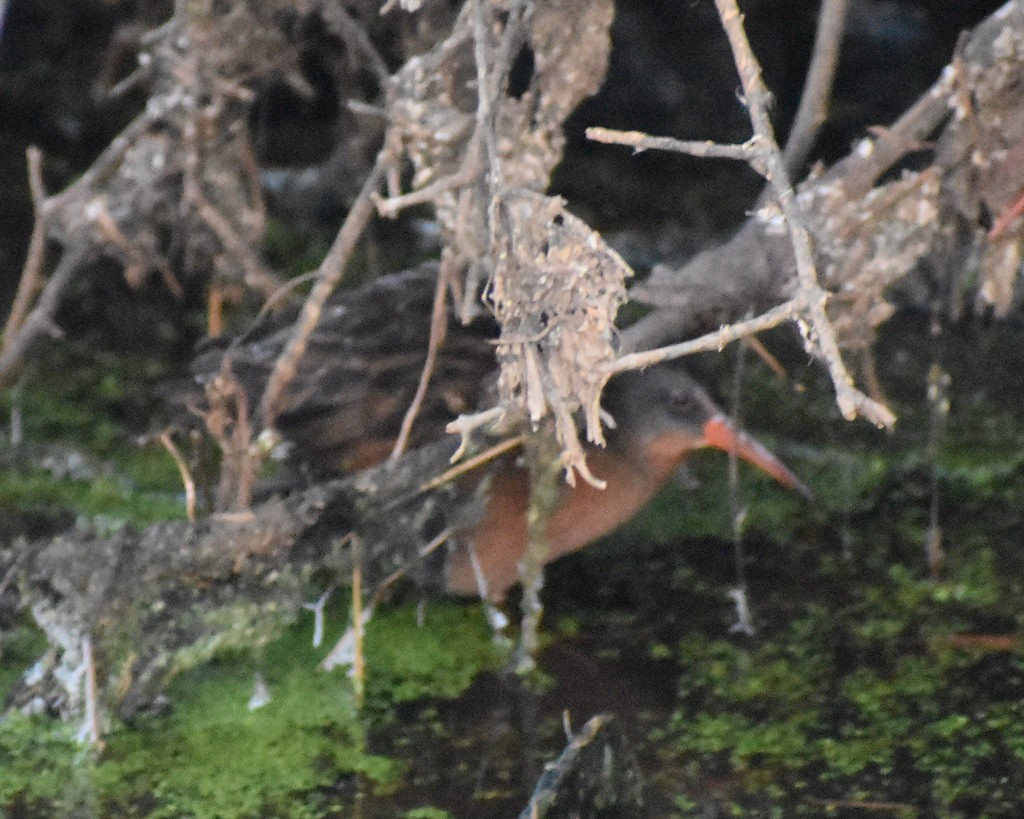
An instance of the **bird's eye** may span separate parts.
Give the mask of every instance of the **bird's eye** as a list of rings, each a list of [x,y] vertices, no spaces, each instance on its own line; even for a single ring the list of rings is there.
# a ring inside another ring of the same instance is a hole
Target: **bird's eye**
[[[696,406],[695,398],[688,391],[681,389],[671,390],[668,399],[668,403],[674,413],[683,414],[691,412]]]

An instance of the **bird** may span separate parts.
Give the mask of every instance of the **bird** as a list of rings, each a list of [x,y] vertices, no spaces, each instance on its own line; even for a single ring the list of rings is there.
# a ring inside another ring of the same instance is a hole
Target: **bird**
[[[355,472],[383,461],[390,453],[403,417],[413,398],[426,358],[438,265],[428,262],[404,271],[383,275],[367,284],[336,292],[327,303],[307,345],[274,424],[292,454],[288,460],[316,479]],[[192,362],[190,384],[174,384],[165,392],[172,406],[171,416],[183,422],[194,413],[181,407],[204,407],[203,390],[220,372],[225,359],[249,400],[249,407],[257,407],[276,360],[292,334],[300,306],[293,304],[263,315],[241,334],[204,339]],[[496,368],[494,348],[488,341],[497,334],[496,323],[487,315],[465,325],[451,315],[446,338],[407,445],[411,448],[446,437],[445,425],[459,414],[472,411],[483,398],[489,376]]]
[[[368,468],[386,458],[424,365],[437,272],[436,265],[426,264],[335,295],[325,308],[275,423],[278,431],[291,447],[291,461],[316,479]],[[580,549],[631,519],[659,491],[693,451],[708,447],[733,452],[783,485],[810,498],[810,491],[774,454],[733,423],[683,365],[670,362],[616,375],[605,388],[601,407],[612,421],[605,447],[586,444],[587,462],[593,475],[607,484],[603,489],[579,479],[574,486],[561,485],[545,529],[548,563]],[[442,556],[441,587],[456,596],[484,596],[499,604],[518,581],[529,538],[527,520],[531,491],[530,470],[514,451],[488,464],[485,473],[469,477],[467,485],[488,481],[481,519],[453,535]],[[444,436],[445,425],[460,413],[471,411],[489,394],[488,381],[493,380],[495,323],[485,318],[465,327],[452,316],[424,404],[415,424],[411,444],[415,447]],[[239,338],[211,340],[193,362],[194,384],[203,385],[229,360],[232,371],[256,407],[276,358],[289,337],[297,308],[263,318]]]
[[[593,474],[606,483],[603,489],[581,480],[573,486],[562,485],[546,526],[546,564],[581,549],[632,519],[663,487],[694,451],[709,447],[731,452],[768,474],[784,486],[810,499],[813,494],[781,460],[748,433],[738,429],[683,366],[663,364],[617,376],[607,385],[602,406],[616,424],[608,433],[607,447],[587,446],[587,462]],[[492,476],[481,522],[461,535],[445,561],[445,589],[455,595],[472,595],[484,592],[493,602],[501,602],[520,578],[520,567],[529,543],[527,512],[530,499],[530,474],[524,465],[507,463]]]

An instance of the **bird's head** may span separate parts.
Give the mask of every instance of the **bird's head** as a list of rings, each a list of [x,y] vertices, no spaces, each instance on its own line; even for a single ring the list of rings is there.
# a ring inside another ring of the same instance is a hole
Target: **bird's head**
[[[775,455],[749,434],[735,427],[707,393],[682,366],[675,362],[621,374],[610,382],[605,393],[604,406],[616,425],[609,435],[609,445],[630,457],[642,459],[666,474],[679,465],[694,450],[711,447],[730,452],[760,469],[785,486],[811,499],[812,493]]]

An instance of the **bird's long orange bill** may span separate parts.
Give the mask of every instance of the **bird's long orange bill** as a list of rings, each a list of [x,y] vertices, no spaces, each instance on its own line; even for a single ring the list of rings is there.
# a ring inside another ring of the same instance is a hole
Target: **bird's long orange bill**
[[[813,499],[813,493],[771,452],[754,438],[744,432],[737,430],[723,415],[716,415],[706,422],[703,427],[704,439],[707,445],[729,452],[735,451],[737,456],[757,467],[786,487],[793,489],[809,499]]]

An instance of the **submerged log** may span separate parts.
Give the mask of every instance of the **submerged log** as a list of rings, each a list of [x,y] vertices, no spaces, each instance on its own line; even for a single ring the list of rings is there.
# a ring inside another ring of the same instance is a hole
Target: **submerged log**
[[[592,718],[571,737],[566,747],[555,761],[547,764],[526,807],[520,814],[520,819],[554,819],[558,817],[621,817],[642,815],[642,782],[637,762],[628,744],[619,722],[612,715],[600,714]]]

